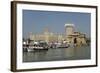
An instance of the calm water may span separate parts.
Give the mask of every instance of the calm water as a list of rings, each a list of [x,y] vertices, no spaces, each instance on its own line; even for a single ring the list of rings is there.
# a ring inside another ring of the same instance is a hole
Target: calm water
[[[53,49],[55,48],[52,49],[44,50],[29,52],[23,52],[23,62],[31,62],[44,61],[48,61],[63,60],[77,60],[86,59],[90,59],[91,57],[90,46],[83,46],[83,47],[69,48],[61,48]]]

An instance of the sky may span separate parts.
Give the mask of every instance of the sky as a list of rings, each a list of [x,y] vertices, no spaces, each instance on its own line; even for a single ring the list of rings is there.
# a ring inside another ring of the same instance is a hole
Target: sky
[[[91,14],[89,13],[84,13],[80,12],[82,13],[76,12],[67,12],[51,11],[44,11],[28,10],[23,10],[23,37],[27,37],[29,35],[29,31],[30,32],[34,33],[32,34],[36,33],[40,34],[43,33],[44,29],[47,28],[48,28],[50,32],[63,34],[65,32],[65,28],[64,25],[68,23],[69,24],[74,24],[75,26],[75,30],[86,34],[86,36],[90,37],[88,36],[90,36],[90,32],[91,28],[90,29],[91,25]]]

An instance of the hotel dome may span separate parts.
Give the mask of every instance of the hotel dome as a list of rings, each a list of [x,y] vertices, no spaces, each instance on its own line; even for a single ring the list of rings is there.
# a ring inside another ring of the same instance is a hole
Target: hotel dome
[[[74,24],[65,24],[65,28],[66,26],[70,26],[74,27]]]

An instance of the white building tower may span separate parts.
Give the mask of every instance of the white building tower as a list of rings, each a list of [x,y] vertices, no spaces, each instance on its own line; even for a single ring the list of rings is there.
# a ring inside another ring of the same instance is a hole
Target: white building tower
[[[74,29],[74,24],[65,24],[65,35],[67,36],[73,34],[75,30]]]

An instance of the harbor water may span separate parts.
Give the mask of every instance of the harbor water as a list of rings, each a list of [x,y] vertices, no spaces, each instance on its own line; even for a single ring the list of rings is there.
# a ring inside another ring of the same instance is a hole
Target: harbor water
[[[41,61],[39,62],[44,61],[53,61],[68,60],[75,60],[90,59],[91,57],[91,50],[90,46],[80,46],[82,47],[78,47],[70,48],[72,47],[66,48],[50,48],[47,50],[37,50],[29,52],[23,52],[23,62],[37,62]]]

